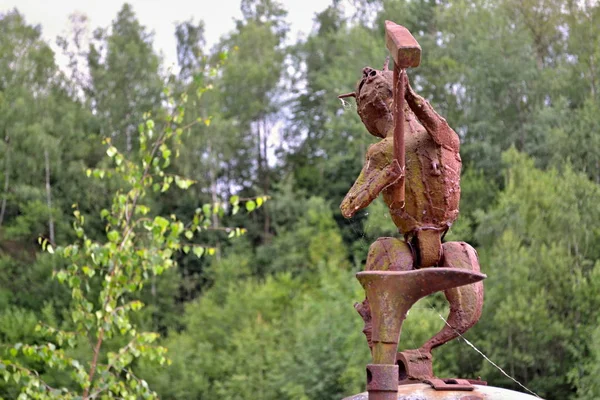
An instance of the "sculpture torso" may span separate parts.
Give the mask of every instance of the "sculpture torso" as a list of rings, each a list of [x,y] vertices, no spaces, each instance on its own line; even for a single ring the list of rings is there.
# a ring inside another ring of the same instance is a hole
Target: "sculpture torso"
[[[405,204],[404,208],[392,203],[392,186],[383,191],[383,199],[390,208],[391,215],[394,222],[403,234],[410,234],[421,229],[435,229],[446,230],[457,219],[460,196],[460,180],[461,160],[459,154],[436,144],[429,134],[416,118],[413,112],[406,106],[405,138],[406,164]],[[393,148],[393,139],[391,134],[381,142],[387,147]]]
[[[356,92],[358,114],[368,130],[373,135],[382,139],[369,147],[361,173],[341,204],[342,215],[349,218],[358,210],[367,206],[382,193],[394,223],[410,242],[418,247],[418,265],[424,267],[437,265],[441,258],[442,252],[441,238],[457,217],[460,197],[460,179],[461,161],[459,153],[460,144],[458,136],[441,116],[436,113],[426,100],[415,93],[407,82],[405,91],[404,114],[405,171],[403,171],[394,156],[393,143],[394,138],[393,97],[393,73],[385,68],[381,71],[366,67]],[[393,201],[399,197],[394,195],[401,188],[403,176],[405,180],[405,204]]]
[[[429,229],[446,230],[457,219],[460,196],[460,179],[461,161],[460,154],[435,143],[431,136],[417,119],[414,114],[406,104],[405,109],[406,118],[405,125],[406,179],[406,194],[404,207],[393,203],[392,194],[397,184],[388,185],[382,192],[384,201],[389,207],[393,221],[403,235],[411,234],[422,229]],[[376,170],[383,170],[386,166],[391,164],[393,159],[393,136],[390,131],[387,137],[370,146],[367,152],[365,165],[367,169]]]

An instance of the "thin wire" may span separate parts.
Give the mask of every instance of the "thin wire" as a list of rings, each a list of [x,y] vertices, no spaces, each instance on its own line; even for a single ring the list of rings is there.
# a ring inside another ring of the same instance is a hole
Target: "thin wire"
[[[418,350],[420,355],[420,353],[417,342],[416,341],[416,335],[412,335],[412,333],[410,329],[403,328],[401,334],[401,338],[400,343],[404,343],[407,341],[409,341],[411,345],[411,348],[417,349],[417,352]],[[407,312],[405,321],[409,319],[409,312]],[[414,307],[417,308],[423,308],[421,307]]]
[[[459,332],[454,329],[446,320],[442,315],[438,313],[438,315],[444,322],[447,325],[457,333],[465,342],[467,344],[483,357],[484,359],[501,372],[505,376],[510,379],[522,388],[536,397],[541,398],[539,395],[528,388],[517,380],[511,376],[495,363]]]
[[[431,301],[430,298],[426,297],[426,298],[421,299],[425,301],[426,301],[429,309],[439,316],[442,317],[440,313],[437,311],[436,307],[433,306]],[[474,367],[473,360],[469,358],[468,360],[470,369],[474,371]],[[447,325],[447,322],[442,318],[442,319]],[[449,312],[449,310],[446,310],[446,312]],[[454,330],[455,330],[452,326],[451,328]]]

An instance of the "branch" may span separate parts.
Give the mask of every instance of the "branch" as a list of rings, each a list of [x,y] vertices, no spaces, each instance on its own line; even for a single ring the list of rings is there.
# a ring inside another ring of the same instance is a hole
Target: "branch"
[[[105,330],[103,326],[100,326],[96,343],[93,352],[93,358],[91,363],[88,381],[90,385],[84,390],[83,397],[84,400],[89,400],[89,392],[96,372],[100,350],[103,342]],[[135,225],[132,221],[132,216],[134,215],[138,201],[143,192],[143,188],[135,191],[135,195],[131,203],[131,208],[126,212],[123,238],[119,246],[119,251],[122,251]],[[150,159],[153,160],[160,147],[164,142],[167,136],[167,131],[165,128],[154,143],[150,155]],[[152,161],[149,161],[143,171],[141,181],[143,183],[149,175]],[[111,299],[110,288],[112,284],[109,282],[107,286],[107,294],[101,310],[104,310]],[[119,264],[115,264],[115,266],[112,270],[109,275],[112,278],[116,273],[119,268]],[[194,121],[180,129],[184,130],[198,123],[198,121]],[[173,132],[173,121],[169,126]],[[172,117],[171,121],[175,120]]]
[[[31,377],[32,376],[36,379],[49,391],[60,391],[60,390],[53,387],[52,387],[48,384],[42,379],[40,377],[38,372],[34,370],[30,370],[17,364],[10,364],[10,367],[13,367],[13,369],[18,370],[25,373],[27,375]],[[0,362],[1,365],[6,365]]]

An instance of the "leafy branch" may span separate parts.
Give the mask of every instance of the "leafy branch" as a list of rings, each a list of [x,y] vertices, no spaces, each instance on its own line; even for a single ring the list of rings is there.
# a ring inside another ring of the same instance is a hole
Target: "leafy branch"
[[[197,243],[198,236],[207,231],[224,231],[230,239],[246,234],[246,229],[239,227],[216,227],[210,224],[214,216],[223,217],[227,211],[235,215],[242,205],[249,213],[257,209],[269,198],[264,196],[245,198],[233,196],[226,202],[207,203],[197,209],[186,224],[175,215],[152,215],[149,199],[173,189],[186,190],[198,182],[165,171],[178,155],[183,133],[196,124],[210,125],[211,118],[199,119],[184,125],[185,107],[188,94],[182,94],[176,103],[167,89],[167,109],[171,110],[159,129],[149,113],[144,115],[144,121],[139,126],[139,152],[137,156],[120,152],[109,138],[105,139],[106,154],[113,167],[89,169],[84,172],[92,179],[113,178],[121,184],[113,196],[110,208],[100,211],[100,218],[105,224],[104,240],[94,240],[86,234],[84,217],[75,203],[73,207],[73,228],[78,240],[71,244],[57,247],[46,239],[40,238],[42,249],[51,254],[62,257],[68,261],[68,266],[53,273],[58,282],[67,286],[71,295],[69,331],[41,323],[35,329],[50,340],[46,343],[35,346],[16,344],[9,351],[13,359],[0,360],[0,375],[22,385],[20,398],[52,399],[83,399],[106,398],[149,399],[157,397],[144,380],[137,377],[130,370],[136,359],[144,358],[162,365],[168,364],[167,349],[157,344],[160,335],[152,332],[140,332],[131,318],[134,313],[140,312],[145,305],[136,298],[152,276],[157,276],[176,265],[174,258],[178,252],[192,253],[199,257],[215,254],[216,248]],[[18,357],[64,371],[69,371],[75,387],[80,389],[52,388],[41,379],[38,372],[23,365]],[[82,341],[88,341],[92,355],[85,361],[72,356]],[[106,341],[119,338],[124,339],[127,344],[114,351],[105,350],[111,347]]]

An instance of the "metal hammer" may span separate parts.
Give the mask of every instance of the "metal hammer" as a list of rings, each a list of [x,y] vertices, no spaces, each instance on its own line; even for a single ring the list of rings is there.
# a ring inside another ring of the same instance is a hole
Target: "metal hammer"
[[[397,189],[394,194],[394,202],[398,202],[402,208],[405,203],[405,159],[404,126],[405,116],[403,104],[405,93],[405,84],[406,74],[405,69],[411,67],[416,67],[420,64],[421,56],[421,47],[408,29],[391,21],[385,20],[386,40],[386,46],[392,55],[394,62],[393,80],[394,90],[394,157],[401,169],[403,175]]]

